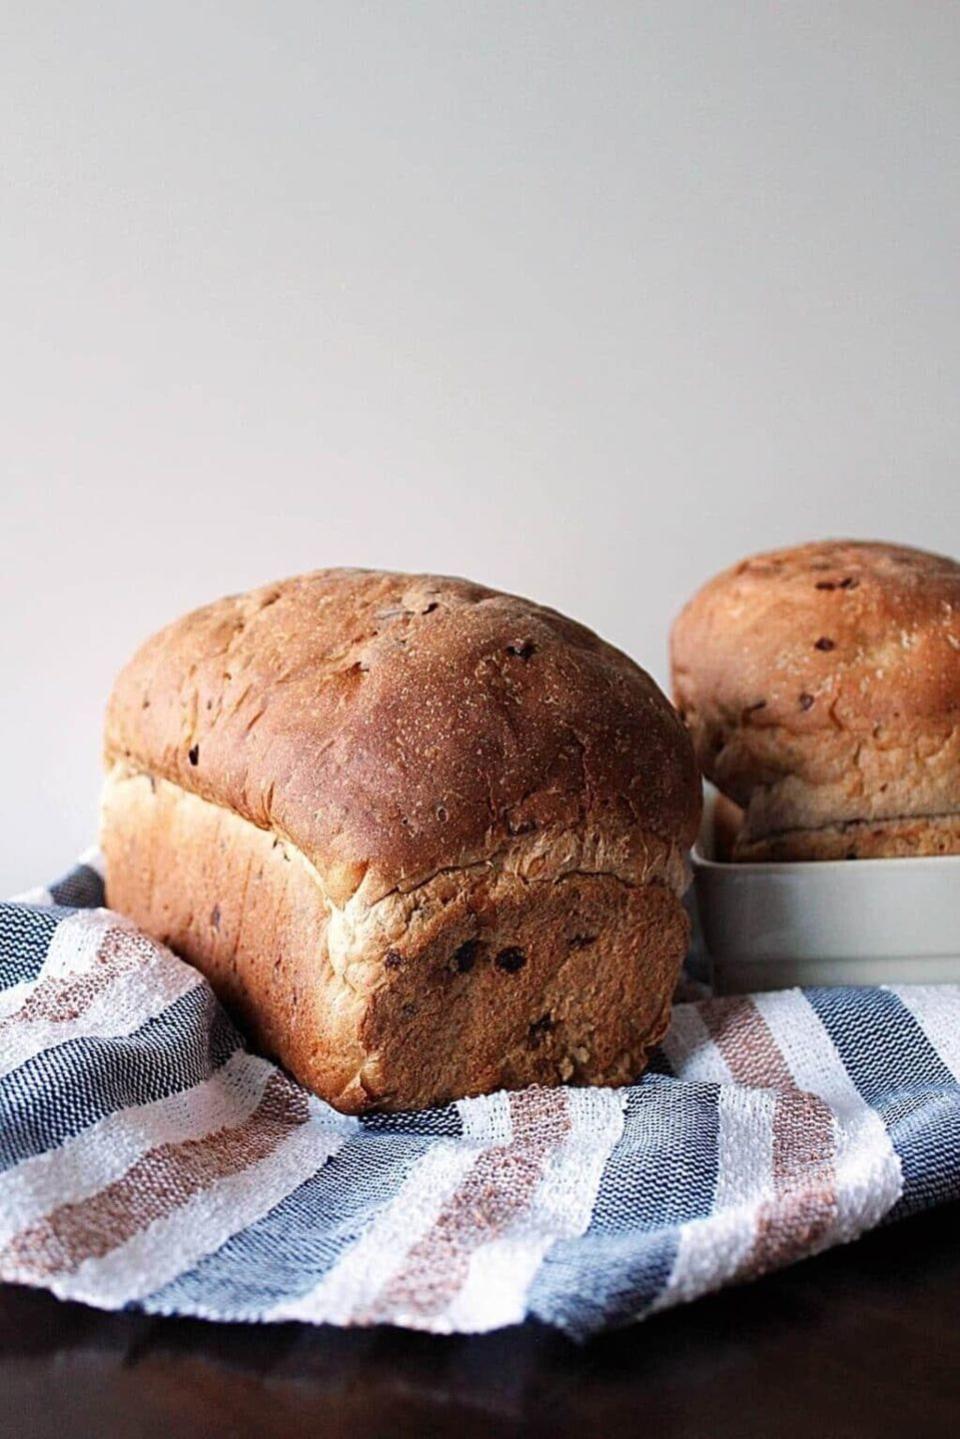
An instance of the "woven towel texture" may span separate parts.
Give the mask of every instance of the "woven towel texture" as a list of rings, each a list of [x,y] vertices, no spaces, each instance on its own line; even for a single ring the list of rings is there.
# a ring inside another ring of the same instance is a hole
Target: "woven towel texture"
[[[679,1005],[651,1073],[624,1090],[536,1089],[469,1100],[421,1114],[344,1118],[247,1049],[200,975],[103,906],[103,886],[92,855],[59,884],[0,906],[0,1279],[38,1286],[91,1305],[228,1320],[392,1324],[440,1332],[477,1332],[536,1318],[579,1338],[648,1315],[849,1240],[888,1219],[960,1197],[960,986],[797,990]]]

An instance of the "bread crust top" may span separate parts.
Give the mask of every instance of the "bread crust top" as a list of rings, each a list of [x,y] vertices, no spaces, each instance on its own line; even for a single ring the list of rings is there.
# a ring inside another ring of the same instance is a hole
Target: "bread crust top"
[[[625,655],[557,612],[461,579],[342,569],[317,571],[214,602],[185,616],[149,639],[120,673],[108,704],[105,759],[165,778],[291,840],[315,867],[332,902],[342,905],[362,886],[370,902],[445,868],[483,861],[533,829],[618,835],[620,856],[643,852],[647,834],[686,849],[695,837],[700,808],[699,780],[691,747],[679,718],[652,680]]]
[[[879,723],[941,720],[960,711],[960,566],[952,559],[901,546],[850,541],[825,541],[758,555],[735,565],[706,584],[685,607],[672,628],[672,682],[679,704],[758,726],[779,725],[798,735],[836,727],[867,728]]]

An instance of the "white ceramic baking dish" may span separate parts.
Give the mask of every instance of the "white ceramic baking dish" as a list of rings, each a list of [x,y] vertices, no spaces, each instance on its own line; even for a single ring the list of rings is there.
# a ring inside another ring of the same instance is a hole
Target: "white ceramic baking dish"
[[[707,794],[702,832],[692,856],[695,904],[710,978],[717,993],[731,993],[809,985],[960,982],[960,855],[929,858],[727,864],[713,859],[713,794]]]

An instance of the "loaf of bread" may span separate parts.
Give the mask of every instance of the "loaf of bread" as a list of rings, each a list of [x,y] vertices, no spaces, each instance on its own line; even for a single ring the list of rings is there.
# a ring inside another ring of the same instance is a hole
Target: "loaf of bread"
[[[741,860],[806,860],[960,853],[960,565],[948,558],[887,544],[831,541],[782,550],[745,560],[709,582],[682,611],[672,631],[673,694],[688,723],[703,772],[744,811],[732,857]]]
[[[202,970],[256,1043],[342,1111],[415,1108],[504,1087],[565,1082],[616,1084],[635,1078],[667,1023],[671,993],[686,945],[685,854],[699,824],[700,788],[692,747],[677,715],[649,677],[621,653],[555,611],[460,580],[343,570],[313,573],[208,605],[152,637],[121,673],[108,706],[102,831],[108,902]]]

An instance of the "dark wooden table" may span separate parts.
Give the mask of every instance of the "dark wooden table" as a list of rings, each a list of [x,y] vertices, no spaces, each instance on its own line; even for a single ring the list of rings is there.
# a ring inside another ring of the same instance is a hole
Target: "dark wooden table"
[[[658,1435],[658,1439],[741,1439],[956,1438],[960,1433],[960,1205],[907,1222],[750,1286],[735,1290],[579,1347],[536,1325],[480,1337],[439,1339],[399,1332],[217,1325],[130,1315],[107,1315],[36,1292],[0,1287],[0,1432],[4,1439],[113,1439],[117,1436],[315,1439],[451,1435],[462,1438]]]

